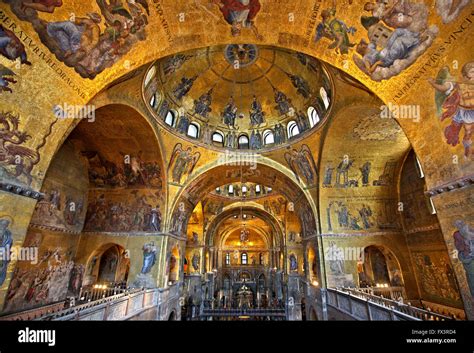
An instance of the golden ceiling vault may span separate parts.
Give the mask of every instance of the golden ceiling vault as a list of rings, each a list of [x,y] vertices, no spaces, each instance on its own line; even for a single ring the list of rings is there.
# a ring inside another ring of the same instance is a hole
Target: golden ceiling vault
[[[0,314],[9,314],[75,298],[107,284],[161,291],[158,314],[145,314],[159,320],[182,316],[179,297],[246,308],[261,305],[278,309],[289,296],[307,307],[288,310],[291,319],[314,318],[341,319],[330,296],[321,301],[322,292],[336,288],[367,287],[386,295],[385,288],[444,317],[474,319],[473,112],[474,59],[472,53],[474,6],[470,0],[378,1],[336,0],[203,0],[183,1],[161,0],[3,0],[0,4],[0,247],[38,249],[38,263],[14,259],[0,259]],[[354,259],[340,259],[346,249],[354,250]],[[118,308],[109,318],[123,319]],[[332,306],[329,312],[320,305],[327,300]]]

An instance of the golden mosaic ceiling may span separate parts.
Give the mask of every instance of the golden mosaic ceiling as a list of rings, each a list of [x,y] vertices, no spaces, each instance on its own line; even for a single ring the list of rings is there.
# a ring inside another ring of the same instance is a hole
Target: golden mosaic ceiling
[[[263,129],[294,118],[299,113],[306,115],[310,106],[324,106],[321,100],[321,86],[331,95],[330,82],[322,65],[318,60],[298,52],[274,47],[249,44],[232,44],[224,46],[215,46],[178,54],[161,60],[156,64],[159,89],[172,107],[181,108],[194,119],[224,131],[230,127],[225,120],[225,113],[230,104],[234,106],[236,118],[234,128],[239,131],[249,131],[255,128]],[[251,116],[255,111],[264,113],[261,118],[252,123]]]

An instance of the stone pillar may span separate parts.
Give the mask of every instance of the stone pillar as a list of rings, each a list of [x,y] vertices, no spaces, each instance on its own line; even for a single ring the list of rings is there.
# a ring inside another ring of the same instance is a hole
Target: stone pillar
[[[214,266],[215,254],[215,250],[214,248],[210,248],[209,253],[209,265],[207,269],[207,272],[209,272],[213,270]]]
[[[474,185],[463,183],[459,181],[454,184],[441,188],[429,192],[435,205],[439,222],[441,227],[458,285],[463,301],[466,314],[469,320],[474,320],[474,221]]]
[[[186,282],[188,282],[188,295],[191,299],[192,297],[193,305],[194,305],[198,308],[198,312],[199,312],[199,308],[202,302],[203,293],[202,292],[202,282],[201,275],[199,274],[192,274],[187,276],[186,277]]]
[[[9,222],[2,235],[7,238],[7,234],[11,234],[12,246],[17,247],[22,247],[25,239],[30,221],[37,201],[42,196],[39,192],[31,188],[25,188],[12,184],[2,182],[1,188],[8,188],[12,192],[6,192],[0,191],[0,220]],[[4,308],[6,295],[15,269],[17,265],[17,261],[12,260],[8,265],[4,279],[0,285],[0,313]]]
[[[275,290],[277,297],[279,300],[283,300],[283,273],[281,270],[277,270],[275,273]]]
[[[301,321],[302,317],[301,302],[302,294],[300,291],[300,283],[301,279],[298,274],[290,274],[288,277],[288,291],[286,300],[287,304],[287,321]]]

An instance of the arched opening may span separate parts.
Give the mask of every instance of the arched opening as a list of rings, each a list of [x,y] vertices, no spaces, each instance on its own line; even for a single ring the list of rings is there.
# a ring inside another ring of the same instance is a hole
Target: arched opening
[[[198,123],[194,122],[192,122],[189,126],[188,128],[187,135],[192,138],[196,139],[199,138],[200,129],[200,125]]]
[[[126,249],[122,245],[106,243],[106,244],[100,246],[89,253],[86,262],[82,285],[83,290],[87,290],[97,285],[104,285],[109,288],[118,287],[126,287],[129,278],[130,266],[130,260],[127,255]]]
[[[116,246],[112,246],[103,253],[100,258],[99,263],[99,267],[97,279],[99,283],[112,283],[116,282],[116,275],[118,264],[119,258],[119,254],[118,250]]]
[[[308,108],[308,115],[310,124],[310,128],[312,128],[319,124],[321,120],[317,111],[314,107],[312,107],[312,106]]]
[[[324,104],[325,109],[327,110],[330,106],[330,99],[328,94],[325,88],[323,87],[321,87],[320,90],[320,96]]]
[[[397,257],[387,247],[371,245],[367,247],[363,250],[362,257],[358,263],[359,285],[362,288],[370,288],[374,293],[397,300],[401,300],[401,298],[406,298],[406,292],[404,286],[404,281],[402,271]]]
[[[165,120],[165,124],[166,124],[171,127],[175,127],[176,122],[177,118],[177,114],[174,110],[170,110],[166,113]]]
[[[247,135],[240,135],[238,141],[238,145],[239,149],[249,149],[250,145],[249,143],[249,139]]]
[[[180,253],[179,249],[176,245],[172,250],[168,261],[168,280],[169,284],[173,284],[179,280],[179,269]]]
[[[222,132],[218,131],[217,131],[213,133],[212,137],[212,141],[220,146],[224,146],[224,134]]]
[[[78,298],[95,285],[105,285],[109,288],[122,288],[132,285],[137,278],[130,278],[131,264],[125,235],[136,236],[134,245],[139,258],[143,244],[138,238],[147,233],[155,234],[160,231],[166,190],[163,189],[163,166],[158,142],[146,119],[129,106],[115,104],[98,108],[95,112],[95,121],[81,120],[67,138],[52,160],[41,189],[46,197],[37,203],[24,243],[38,248],[38,256],[46,260],[33,265],[19,262],[16,274],[27,273],[22,279],[25,286],[34,286],[35,278],[43,277],[45,291],[33,290],[27,298],[19,292],[12,291],[6,305],[11,310],[20,310],[64,300],[68,297]],[[112,236],[117,240],[110,242]]]
[[[374,246],[371,246],[364,249],[364,253],[363,272],[360,273],[361,278],[360,283],[361,286],[381,287],[389,286],[391,283],[387,261],[383,252],[379,248]],[[401,278],[395,279],[399,285],[401,284]]]
[[[274,134],[275,133],[271,130],[265,130],[263,134],[264,145],[271,145],[275,143]]]
[[[287,125],[287,135],[289,139],[294,137],[300,134],[300,130],[296,121],[289,121]]]
[[[307,257],[307,262],[309,273],[309,278],[310,282],[313,286],[317,287],[320,285],[319,266],[318,255],[317,257],[316,249],[314,245],[310,245],[308,250]]]

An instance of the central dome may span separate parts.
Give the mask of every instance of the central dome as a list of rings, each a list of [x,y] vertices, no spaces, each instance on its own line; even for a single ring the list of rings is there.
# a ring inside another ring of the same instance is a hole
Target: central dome
[[[327,71],[318,60],[304,54],[280,48],[247,44],[230,44],[232,45],[210,47],[182,53],[162,59],[155,63],[149,71],[145,80],[145,97],[152,109],[167,126],[184,137],[202,141],[207,144],[222,148],[258,149],[267,148],[285,144],[295,137],[311,130],[320,125],[328,113],[333,95],[333,91]]]

